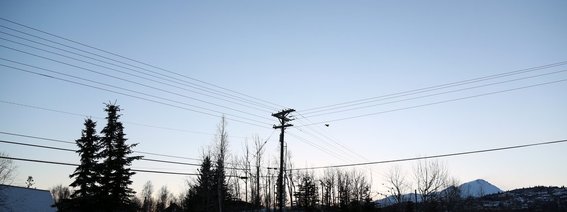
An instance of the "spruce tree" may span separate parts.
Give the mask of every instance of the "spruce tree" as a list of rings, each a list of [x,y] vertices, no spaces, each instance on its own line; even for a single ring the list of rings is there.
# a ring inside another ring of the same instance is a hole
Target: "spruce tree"
[[[217,207],[221,207],[225,206],[227,202],[231,201],[231,195],[228,189],[228,185],[226,181],[226,171],[224,167],[224,160],[220,158],[217,158],[216,164],[216,168],[213,171],[213,185],[214,195]]]
[[[214,178],[214,171],[212,168],[212,162],[209,155],[204,157],[204,158],[200,168],[199,173],[196,184],[188,192],[184,202],[184,208],[188,211],[215,211],[215,207],[216,203],[215,194],[216,192]]]
[[[130,177],[135,174],[129,167],[134,160],[141,159],[141,156],[128,156],[133,153],[132,148],[138,144],[127,145],[122,123],[118,120],[120,117],[120,106],[112,104],[107,104],[105,110],[107,113],[107,124],[101,132],[103,135],[99,141],[103,149],[98,156],[103,160],[100,166],[100,171],[102,175],[100,179],[101,189],[101,198],[104,202],[107,211],[124,210],[130,202],[130,198],[135,192],[128,186],[132,184]]]
[[[78,205],[83,206],[81,210],[85,212],[89,203],[94,203],[96,194],[99,193],[99,187],[97,183],[101,174],[97,172],[97,156],[99,149],[98,143],[100,138],[96,134],[96,123],[89,118],[84,122],[85,129],[83,129],[81,138],[76,140],[76,143],[79,148],[76,152],[81,156],[80,161],[81,163],[70,177],[76,179],[69,185],[75,188],[71,198],[75,200]]]

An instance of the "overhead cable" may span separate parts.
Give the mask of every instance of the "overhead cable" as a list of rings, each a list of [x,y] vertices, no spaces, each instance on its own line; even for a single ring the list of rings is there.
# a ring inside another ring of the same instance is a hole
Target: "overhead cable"
[[[530,88],[559,83],[567,81],[567,79],[563,79],[559,80],[551,81],[535,84],[508,89],[491,92],[489,92],[457,98],[446,100],[439,101],[423,104],[407,107],[400,108],[389,110],[382,111],[353,116],[341,118],[334,119],[302,125],[300,127],[304,126],[322,124],[347,120],[377,115],[394,112],[412,109],[429,106],[452,102],[480,97],[492,95],[509,92],[524,89]]]
[[[229,95],[238,96],[236,95],[242,96],[239,98],[247,97],[248,99],[252,99],[280,107],[282,106],[265,100],[242,93],[237,91],[219,86],[208,82],[191,77],[159,67],[137,60],[130,58],[124,56],[119,54],[108,51],[67,38],[44,31],[33,27],[0,17],[0,19],[13,24],[38,32],[54,37],[85,47],[92,49],[127,60],[133,62],[157,69],[173,75],[194,81],[206,85],[219,89],[233,93]],[[110,59],[95,53],[90,52],[80,49],[63,44],[59,43],[61,45],[84,52],[108,59]],[[49,40],[38,36],[25,33],[26,34],[43,39],[49,41]],[[216,90],[209,87],[202,86],[211,90]],[[136,67],[138,66],[130,65]],[[8,27],[2,26],[6,28]]]
[[[95,119],[102,120],[106,118],[100,117],[83,114],[72,112],[43,107],[35,105],[26,104],[10,101],[0,99],[0,103],[8,104],[23,107],[40,110],[52,112],[69,115],[74,116],[83,117],[83,118],[87,117]],[[144,123],[133,122],[129,121],[122,122],[127,124],[145,127],[165,130],[172,131],[188,133],[196,134],[209,135],[217,135],[215,134],[206,132],[191,130],[182,129],[169,127],[152,125]],[[230,136],[228,137],[241,138],[246,138],[241,136]]]
[[[200,109],[221,114],[227,114],[222,112],[208,108],[174,100],[138,91],[104,83],[98,82],[80,77],[55,71],[48,69],[35,66],[27,64],[4,58],[0,58],[0,59],[21,65],[22,65],[55,73],[69,77],[76,78],[93,83],[102,84],[106,86],[120,89],[135,93],[141,94],[162,100],[173,102]],[[112,75],[102,72],[61,61],[39,55],[10,47],[0,44],[0,46],[11,50],[16,51],[34,56],[66,65],[98,74],[124,81],[144,87],[150,88],[156,90],[167,93],[184,97],[191,98],[185,95],[148,85]],[[244,117],[235,115],[231,115],[231,116],[256,122],[263,123],[259,121]],[[231,108],[231,109],[242,113],[251,114],[246,112],[236,109]],[[2,65],[11,68],[21,70],[12,66]],[[266,119],[266,117],[250,114],[252,115]],[[198,110],[192,110],[195,112]]]
[[[545,76],[562,73],[567,72],[567,69],[550,72],[529,76],[523,77],[502,81],[490,83],[474,86],[447,91],[419,96],[386,102],[375,104],[362,106],[346,109],[331,111],[330,112],[318,113],[307,116],[308,117],[313,117],[332,114],[347,112],[357,110],[378,106],[396,103],[412,100],[420,99],[430,97],[453,93],[480,88],[497,85],[513,82],[529,79]],[[380,100],[393,99],[401,96],[397,96],[396,97],[386,98]],[[402,95],[405,96],[407,95]]]
[[[215,114],[208,112],[201,111],[194,109],[173,104],[160,101],[153,99],[148,98],[134,95],[105,88],[83,83],[70,80],[46,74],[15,67],[3,64],[0,64],[0,66],[8,67],[12,69],[29,73],[45,77],[62,81],[74,84],[92,88],[118,94],[129,97],[143,100],[172,107],[176,108],[195,112],[215,117],[221,118],[224,113],[218,112],[220,114]],[[261,127],[265,127],[265,126],[250,122],[244,121],[229,117],[226,117],[226,119],[238,122],[256,126]],[[169,100],[172,101],[174,100]],[[239,116],[234,116],[237,117]],[[266,124],[268,123],[263,123]]]
[[[438,158],[449,157],[474,154],[506,150],[523,148],[537,146],[556,144],[563,143],[567,142],[567,139],[563,140],[560,140],[543,142],[527,144],[495,148],[479,150],[469,151],[436,155],[419,157],[408,158],[398,159],[379,161],[358,163],[346,164],[334,165],[299,168],[291,169],[294,170],[311,170],[318,169],[339,168],[370,165],[381,164],[400,162],[419,160]]]
[[[190,82],[177,78],[161,74],[162,73],[156,73],[157,75],[150,74],[131,68],[120,65],[75,52],[40,42],[36,41],[6,32],[0,31],[0,33],[23,40],[40,45],[59,50],[65,52],[83,57],[92,60],[102,63],[133,71],[142,74],[146,75],[151,76],[158,79],[163,80],[177,84],[186,87],[181,87],[145,78],[147,80],[154,81],[160,83],[186,91],[198,94],[204,96],[227,102],[238,105],[247,107],[248,108],[252,108],[266,112],[272,111],[265,108],[266,107],[261,108],[250,102],[231,96],[221,93],[219,93],[199,87]],[[8,41],[43,51],[44,51],[59,55],[61,54],[49,51],[11,40]],[[240,101],[248,104],[245,104],[235,101]],[[116,61],[114,62],[124,63],[120,61]],[[138,69],[145,69],[138,67]],[[151,70],[145,70],[151,72]],[[201,92],[195,90],[197,90],[203,91]],[[69,56],[62,56],[65,57]]]
[[[362,159],[363,160],[367,160],[365,157],[360,154],[355,152],[340,142],[335,139],[324,133],[322,133],[315,129],[310,125],[308,125],[303,129],[297,128],[300,132],[304,132],[304,133],[312,135],[313,137],[318,139],[328,144],[332,144],[331,143],[327,141],[332,141],[335,145],[339,146],[341,150],[345,153]],[[297,119],[297,121],[303,124],[304,122],[302,120],[308,121],[308,123],[312,123],[309,119],[302,115],[301,113],[297,112],[302,118],[303,119]],[[306,130],[310,130],[314,132],[315,134],[311,133]]]
[[[52,161],[21,158],[1,156],[0,157],[2,159],[4,159],[22,161],[31,162],[49,164],[60,165],[76,167],[80,165],[78,164],[69,163]],[[161,171],[152,170],[136,169],[130,169],[130,170],[135,172],[150,173],[163,174],[180,175],[197,176],[200,174],[192,173],[173,172]]]
[[[4,46],[2,47],[7,48],[12,50],[38,57],[77,68],[109,77],[121,80],[144,87],[149,88],[170,94],[182,97],[203,103],[209,104],[214,106],[232,110],[249,115],[267,119],[266,117],[260,116],[247,112],[208,101],[175,92],[142,83],[108,74],[79,66],[53,59],[49,57],[46,57],[35,54],[21,50],[16,50],[15,48],[11,48]],[[180,89],[187,91],[192,91],[182,87],[159,81],[142,76],[134,74],[124,71],[90,62],[85,60],[79,59],[51,51],[39,48],[18,42],[7,39],[0,37],[0,39],[4,40],[24,46],[56,55],[69,59],[70,59],[85,63],[113,71],[145,80],[152,82],[161,84]]]
[[[64,140],[49,138],[36,136],[20,134],[19,133],[15,133],[0,131],[0,134],[2,134],[20,137],[30,138],[34,139],[43,140],[61,143],[72,144],[77,144],[74,142],[72,142]],[[134,152],[142,154],[152,155],[166,157],[191,160],[201,161],[201,159],[192,158],[188,157],[178,156],[167,154],[163,154],[150,152],[138,151],[134,151]]]
[[[464,85],[498,78],[531,72],[560,66],[567,65],[567,60],[559,62],[543,65],[507,72],[480,77],[449,83],[438,85],[417,89],[400,92],[384,95],[356,100],[340,103],[324,106],[312,108],[305,109],[301,110],[305,115],[312,113],[336,109],[336,108],[347,107],[358,105],[390,98],[394,98],[422,93],[432,91],[443,89],[451,87]]]

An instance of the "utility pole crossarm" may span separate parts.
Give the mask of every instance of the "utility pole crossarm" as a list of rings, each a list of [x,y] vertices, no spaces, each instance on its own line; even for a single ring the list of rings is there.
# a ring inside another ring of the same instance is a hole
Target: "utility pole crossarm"
[[[283,110],[277,113],[272,114],[272,116],[273,116],[279,119],[287,119],[288,121],[292,121],[286,118],[286,117],[289,113],[294,112],[296,111],[293,109],[286,109],[284,110]]]
[[[276,126],[274,124],[273,128],[276,129],[290,127],[294,125],[291,124],[284,124],[286,125]]]

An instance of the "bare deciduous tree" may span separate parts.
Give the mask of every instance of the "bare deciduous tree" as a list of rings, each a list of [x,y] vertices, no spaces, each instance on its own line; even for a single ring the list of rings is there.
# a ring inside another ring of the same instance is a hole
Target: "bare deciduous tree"
[[[451,178],[448,182],[448,187],[444,190],[443,191],[441,195],[442,195],[445,206],[449,211],[458,211],[459,204],[461,201],[461,190],[459,186],[460,184],[458,180],[454,178]]]
[[[423,160],[418,162],[414,168],[414,175],[418,193],[421,195],[423,203],[424,202],[435,200],[437,195],[440,190],[446,187],[448,179],[448,172],[446,168],[442,163],[437,160],[430,161],[428,160]]]
[[[338,201],[339,207],[343,208],[347,208],[350,203],[351,196],[352,192],[352,177],[347,173],[349,172],[337,170],[337,187]]]
[[[250,168],[251,168],[250,153],[250,149],[248,143],[247,139],[245,142],[244,149],[244,154],[242,160],[242,167],[244,170],[245,193],[245,202],[248,202],[248,184],[251,171]]]
[[[227,179],[226,172],[225,168],[227,159],[229,157],[228,148],[228,137],[226,117],[222,116],[221,121],[217,127],[217,133],[215,141],[216,143],[215,145],[216,167],[214,170],[215,174],[213,176],[216,180],[216,186],[218,205],[218,209],[222,212],[224,207],[224,203],[232,197],[228,189],[228,185],[227,184],[230,179]]]
[[[52,194],[54,201],[55,205],[59,211],[61,211],[63,207],[62,202],[63,202],[70,199],[71,193],[69,187],[64,186],[60,184],[50,189],[50,193]]]
[[[259,136],[255,136],[254,139],[254,146],[255,150],[254,159],[254,165],[256,170],[254,176],[254,185],[251,190],[253,203],[256,207],[260,207],[261,203],[260,178],[261,174],[262,173],[260,169],[260,168],[262,164],[262,158],[264,153],[264,149],[263,148],[267,141],[265,142],[260,139]]]
[[[361,205],[370,198],[370,196],[371,184],[366,176],[361,172],[354,170],[350,172],[352,176],[353,190],[353,192],[351,202],[355,202],[355,204]]]
[[[15,166],[12,160],[4,158],[0,158],[0,184],[5,185],[9,185],[13,183],[13,173],[15,170]],[[0,186],[0,206],[4,205],[5,203],[6,195],[1,189],[5,188]],[[0,156],[3,157],[8,157],[8,155],[2,152],[0,152]]]
[[[400,203],[406,201],[403,196],[407,191],[409,189],[409,185],[406,179],[406,176],[402,171],[399,166],[396,165],[391,167],[384,177],[385,177],[386,184],[389,194],[394,197],[394,198],[395,203]]]
[[[171,194],[165,185],[161,187],[158,193],[158,195],[156,207],[156,211],[159,212],[163,212],[168,207],[170,199],[172,199],[172,195]]]
[[[335,190],[336,184],[336,175],[337,171],[335,170],[329,169],[324,171],[324,174],[322,179],[321,180],[322,188],[321,186],[322,191],[322,195],[321,200],[323,205],[330,207],[335,206],[336,189]]]
[[[13,173],[15,169],[15,166],[12,160],[3,158],[0,158],[0,184],[3,184],[8,185],[12,183],[13,179]],[[2,152],[0,152],[0,156],[3,157],[7,157],[8,155]]]
[[[150,212],[154,210],[154,206],[153,189],[153,185],[151,181],[147,181],[144,185],[141,193],[142,205],[142,211],[146,212]]]
[[[293,178],[293,167],[292,156],[286,147],[286,184],[288,188],[289,198],[291,208],[295,207],[294,206],[294,203],[293,196],[295,188],[295,184]]]

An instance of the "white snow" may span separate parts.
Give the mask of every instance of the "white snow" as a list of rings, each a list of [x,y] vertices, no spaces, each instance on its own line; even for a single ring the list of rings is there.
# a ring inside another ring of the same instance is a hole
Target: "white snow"
[[[461,197],[465,198],[470,197],[478,197],[491,194],[502,192],[502,190],[486,181],[482,179],[478,179],[476,180],[461,184],[459,187],[461,193]],[[403,194],[403,201],[415,202],[416,198],[417,197],[417,202],[421,202],[421,195],[418,194],[416,197],[415,193]],[[383,206],[391,205],[395,203],[395,199],[392,195],[387,197],[376,201],[376,202]],[[445,193],[442,190],[441,193]]]
[[[0,196],[1,200],[0,207],[0,211],[11,212],[53,212],[57,211],[55,207],[51,207],[54,203],[53,199],[49,191],[45,190],[41,190],[14,186],[0,185]]]
[[[478,197],[496,193],[502,192],[502,190],[486,181],[482,179],[478,179],[473,181],[465,183],[460,185],[459,188],[461,192],[461,197]]]

